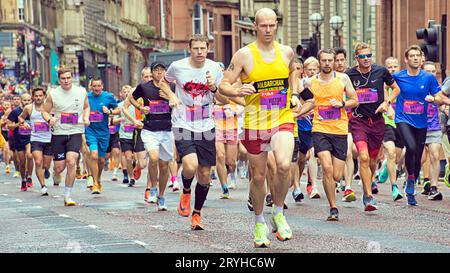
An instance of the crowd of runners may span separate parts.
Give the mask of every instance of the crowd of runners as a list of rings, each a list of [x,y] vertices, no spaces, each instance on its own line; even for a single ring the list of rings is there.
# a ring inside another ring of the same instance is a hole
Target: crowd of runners
[[[277,16],[271,9],[258,10],[255,17],[256,41],[242,48],[235,53],[228,68],[206,58],[210,45],[206,37],[194,34],[188,45],[190,56],[169,65],[157,61],[142,70],[140,84],[135,87],[124,85],[120,91],[118,100],[106,90],[100,77],[91,79],[86,89],[72,84],[72,71],[63,68],[58,71],[59,86],[54,88],[33,87],[30,93],[3,95],[1,106],[2,154],[6,173],[21,179],[21,191],[33,186],[32,174],[34,169],[43,196],[49,195],[49,183],[65,185],[64,206],[77,206],[72,193],[75,180],[84,179],[92,194],[103,194],[103,171],[112,171],[112,179],[132,187],[141,179],[146,185],[143,195],[145,202],[156,204],[158,211],[166,211],[165,191],[181,192],[177,210],[180,216],[191,217],[191,229],[204,230],[201,212],[213,180],[217,176],[222,192],[220,199],[228,199],[239,183],[249,183],[248,208],[255,214],[254,247],[270,246],[269,229],[263,214],[264,205],[272,207],[271,226],[278,239],[284,241],[294,237],[284,214],[289,190],[296,203],[301,203],[306,194],[310,199],[324,198],[319,193],[320,180],[330,207],[328,221],[339,221],[336,197],[346,202],[361,200],[366,212],[377,210],[378,183],[390,182],[393,202],[405,201],[412,206],[417,206],[416,194],[428,195],[428,200],[437,201],[444,199],[438,187],[442,149],[450,162],[450,146],[448,138],[450,79],[439,84],[434,63],[426,62],[421,48],[414,45],[407,48],[402,57],[407,69],[400,71],[400,60],[390,57],[381,65],[373,64],[372,50],[368,44],[358,42],[352,56],[341,48],[320,50],[317,56],[303,60],[297,57],[291,48],[276,42]],[[355,196],[353,181],[361,181],[363,196]],[[445,184],[450,187],[448,163],[444,177]],[[307,184],[303,190],[299,181],[305,173]],[[415,193],[417,183],[423,183],[423,192]],[[147,177],[141,178],[142,169],[148,169]],[[191,199],[193,186],[195,193],[193,203]]]

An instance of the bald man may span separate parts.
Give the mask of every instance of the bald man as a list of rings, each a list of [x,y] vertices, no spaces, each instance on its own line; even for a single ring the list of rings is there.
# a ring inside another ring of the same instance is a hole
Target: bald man
[[[300,112],[300,105],[295,66],[295,54],[291,48],[280,44],[275,41],[278,23],[276,13],[270,9],[264,8],[257,11],[254,24],[257,33],[256,41],[241,49],[233,56],[230,66],[224,75],[219,92],[227,97],[245,97],[244,135],[240,141],[247,148],[252,176],[250,186],[250,196],[254,207],[255,217],[254,247],[269,247],[268,229],[263,216],[264,199],[266,194],[265,180],[268,152],[273,150],[276,163],[276,170],[272,195],[274,203],[271,219],[273,230],[280,241],[285,241],[292,238],[292,232],[286,221],[283,211],[284,201],[290,185],[290,168],[294,147],[294,111],[300,115],[304,115],[314,108],[312,94],[302,97],[305,102]],[[239,78],[244,84],[240,87],[232,86]]]

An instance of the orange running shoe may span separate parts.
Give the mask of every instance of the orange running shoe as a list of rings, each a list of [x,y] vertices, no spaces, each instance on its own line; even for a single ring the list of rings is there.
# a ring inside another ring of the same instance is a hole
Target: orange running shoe
[[[192,217],[191,220],[191,226],[192,230],[204,230],[204,225],[202,223],[201,217],[200,215],[195,213]]]
[[[137,167],[135,167],[133,171],[133,175],[135,180],[139,180],[139,179],[141,176],[141,169]]]
[[[191,199],[191,195],[190,193],[186,194],[187,193],[182,193],[180,197],[180,201],[178,205],[178,211],[179,215],[185,217],[189,217],[189,216],[191,212],[191,208],[190,203]]]

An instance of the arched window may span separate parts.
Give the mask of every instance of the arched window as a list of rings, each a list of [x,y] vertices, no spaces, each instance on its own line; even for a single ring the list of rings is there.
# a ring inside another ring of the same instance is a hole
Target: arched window
[[[200,4],[196,3],[193,8],[193,19],[192,17],[193,34],[203,34],[203,18],[202,7]]]

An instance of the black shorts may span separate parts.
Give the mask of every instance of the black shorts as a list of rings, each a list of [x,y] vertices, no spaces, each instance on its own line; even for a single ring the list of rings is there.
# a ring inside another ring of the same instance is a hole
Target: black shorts
[[[117,133],[115,134],[110,134],[109,144],[108,148],[106,152],[109,153],[111,152],[113,148],[119,148],[120,150],[119,138],[119,134]]]
[[[134,152],[138,153],[141,152],[145,151],[145,147],[141,137],[141,129],[135,129],[133,133],[134,148]]]
[[[46,143],[34,141],[32,141],[31,144],[31,150],[32,154],[34,151],[41,151],[46,156],[53,156],[52,146],[51,143]]]
[[[7,131],[3,131],[2,129],[2,135],[6,142],[7,141],[9,140],[9,132]]]
[[[308,154],[307,153],[313,146],[312,136],[312,132],[310,131],[300,131],[298,132],[300,144],[300,149],[299,151],[304,155]]]
[[[19,136],[13,139],[13,150],[19,152],[26,151],[26,147],[29,143],[30,145],[30,137],[26,137],[24,138]]]
[[[314,146],[314,151],[317,158],[318,153],[326,151],[330,151],[332,156],[343,161],[347,160],[346,159],[347,151],[348,146],[347,135],[335,135],[316,132],[313,132],[312,135]]]
[[[384,142],[388,142],[391,141],[395,143],[395,147],[403,149],[405,147],[401,137],[398,130],[389,125],[386,125],[384,140]]]
[[[299,157],[300,148],[301,144],[299,138],[295,138],[294,141],[294,150],[292,159],[292,163],[296,163]]]
[[[195,133],[185,129],[179,128],[173,128],[175,138],[175,142],[176,148],[181,160],[185,156],[193,153],[197,155],[198,161],[200,166],[216,166],[216,155],[215,132],[215,127],[211,130],[201,133]]]
[[[79,153],[81,148],[82,142],[82,138],[81,134],[75,134],[73,135],[52,135],[51,142],[54,160],[55,161],[61,161],[66,159],[66,153],[68,152],[72,152]]]

